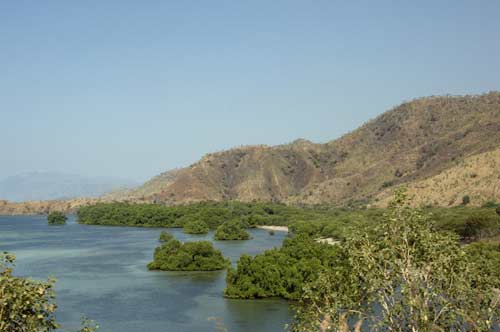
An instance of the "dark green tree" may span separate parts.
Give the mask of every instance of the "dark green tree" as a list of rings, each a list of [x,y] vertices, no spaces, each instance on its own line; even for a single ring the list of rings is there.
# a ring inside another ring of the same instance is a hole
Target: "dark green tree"
[[[246,255],[241,256],[236,269],[229,269],[226,280],[225,296],[232,298],[250,298],[281,297],[294,300],[299,298],[304,284],[317,278],[320,272],[328,269],[338,252],[337,246],[319,243],[304,233],[284,240],[282,248],[266,251],[253,257]]]
[[[153,270],[180,271],[208,271],[221,270],[227,268],[230,263],[228,259],[224,258],[220,250],[215,249],[210,241],[206,241],[190,242],[182,243],[178,240],[172,239],[155,249],[153,262],[148,264],[148,269]]]
[[[163,230],[160,234],[159,239],[160,242],[167,242],[173,239],[174,239],[174,237],[171,233],[164,231]]]
[[[185,223],[183,228],[185,233],[190,234],[207,234],[209,230],[209,228],[207,224],[201,220],[192,220],[186,223]]]
[[[245,240],[250,239],[250,235],[245,229],[243,223],[237,220],[231,220],[226,222],[225,222],[216,229],[214,236],[215,240]]]
[[[47,218],[49,226],[50,225],[61,225],[65,224],[67,219],[66,215],[61,212],[55,211],[49,213]]]
[[[464,226],[460,234],[462,238],[477,240],[479,240],[490,235],[497,233],[499,226],[499,221],[497,216],[493,214],[493,215],[480,214],[476,214],[468,217],[465,221]]]

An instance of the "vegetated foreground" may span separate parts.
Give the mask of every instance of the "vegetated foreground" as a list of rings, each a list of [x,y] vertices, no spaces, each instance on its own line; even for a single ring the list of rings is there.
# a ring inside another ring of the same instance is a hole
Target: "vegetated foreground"
[[[83,208],[78,212],[79,222],[112,225],[151,227],[181,227],[186,222],[201,221],[214,230],[225,223],[249,226],[264,224],[288,225],[292,236],[285,240],[281,248],[269,250],[253,257],[242,255],[236,268],[229,268],[225,296],[236,298],[257,298],[278,296],[295,301],[297,315],[291,326],[292,331],[347,331],[349,327],[366,326],[372,331],[398,331],[402,330],[427,331],[490,331],[498,325],[500,296],[500,248],[497,240],[500,233],[500,206],[492,201],[481,208],[470,208],[465,206],[454,208],[412,208],[404,193],[399,193],[388,209],[366,209],[362,210],[340,209],[325,206],[311,207],[296,207],[267,203],[203,203],[172,207],[136,204],[101,204]],[[164,231],[160,237],[161,245],[155,252],[150,269],[176,270],[214,270],[226,268],[230,263],[208,241],[181,243]],[[28,315],[24,319],[35,327],[52,324],[52,311],[48,311],[35,321]],[[14,314],[2,318],[5,324],[13,324],[12,317],[16,316],[17,308],[11,308]],[[335,245],[322,243],[318,240],[324,236],[336,239]],[[48,306],[41,306],[41,310],[53,310]],[[9,276],[9,270],[4,268],[3,275]],[[46,302],[51,298],[41,299]]]

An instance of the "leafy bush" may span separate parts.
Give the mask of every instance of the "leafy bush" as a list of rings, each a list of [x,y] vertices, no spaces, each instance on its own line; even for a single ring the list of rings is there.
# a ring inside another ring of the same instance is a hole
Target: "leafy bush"
[[[494,201],[488,201],[481,206],[484,208],[496,208],[497,206],[496,202]]]
[[[183,228],[185,233],[190,234],[207,234],[209,230],[209,229],[208,225],[204,222],[200,220],[193,220],[186,223],[185,223]]]
[[[434,226],[437,230],[450,231],[457,234],[464,240],[475,240],[483,238],[487,236],[494,236],[500,232],[500,219],[496,214],[494,210],[489,208],[475,208],[458,207],[446,209],[442,208],[438,209],[433,208],[427,211],[432,214],[435,221]]]
[[[469,204],[470,202],[470,196],[466,195],[462,197],[462,205],[465,206]]]
[[[469,254],[460,246],[457,236],[451,233],[434,231],[431,219],[422,211],[411,208],[404,194],[400,192],[392,203],[385,218],[368,229],[359,229],[338,246],[337,260],[311,282],[305,285],[298,308],[293,331],[341,331],[365,329],[371,331],[489,331],[498,330],[499,306],[499,278],[495,268],[491,271],[485,262],[477,262],[476,257],[487,251],[482,248],[472,247]],[[497,263],[497,253],[487,249]]]
[[[161,242],[167,242],[175,238],[174,237],[172,234],[171,234],[165,231],[163,231],[160,233],[159,240]]]
[[[468,217],[465,222],[463,230],[459,234],[464,238],[471,238],[475,240],[481,239],[489,235],[495,234],[498,232],[499,226],[498,218],[495,216],[483,215],[473,215]]]
[[[0,302],[1,306],[0,315],[0,331],[11,332],[55,332],[60,327],[55,318],[55,314],[57,306],[54,300],[54,280],[50,279],[44,282],[13,276],[13,268],[15,260],[15,256],[7,253],[0,253]],[[85,320],[80,332],[91,332],[96,331],[98,327],[90,321]]]
[[[464,249],[467,254],[470,261],[480,270],[479,275],[483,278],[482,282],[488,283],[491,287],[500,287],[500,244],[496,244],[480,242],[477,242],[466,245]]]
[[[249,298],[282,297],[286,299],[299,299],[304,283],[315,279],[321,271],[327,269],[338,253],[336,246],[318,243],[313,239],[305,235],[300,235],[284,241],[281,249],[274,249],[266,251],[253,257],[246,255],[241,255],[236,269],[229,269],[226,280],[227,286],[224,293],[227,298]]]
[[[224,222],[224,223],[217,228],[214,235],[215,240],[245,240],[250,239],[250,235],[245,229],[243,224],[239,221],[235,220]]]
[[[49,226],[50,225],[61,225],[65,224],[67,219],[66,215],[61,212],[56,212],[58,211],[49,213],[47,218]]]
[[[189,242],[182,243],[174,238],[155,249],[153,262],[148,264],[148,269],[153,270],[180,271],[212,271],[225,269],[230,263],[228,259],[224,258],[220,250],[215,249],[210,241]]]

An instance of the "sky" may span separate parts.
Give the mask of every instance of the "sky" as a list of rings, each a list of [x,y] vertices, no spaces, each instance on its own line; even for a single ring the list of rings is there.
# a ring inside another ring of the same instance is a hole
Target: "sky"
[[[424,96],[450,94],[477,94],[500,89],[500,1],[268,1],[128,1],[124,0],[90,1],[14,1],[0,0],[0,178],[31,171],[59,171],[90,176],[110,176],[143,181],[166,170],[191,164],[207,153],[242,145],[264,144],[276,145],[302,138],[327,143],[402,102]]]

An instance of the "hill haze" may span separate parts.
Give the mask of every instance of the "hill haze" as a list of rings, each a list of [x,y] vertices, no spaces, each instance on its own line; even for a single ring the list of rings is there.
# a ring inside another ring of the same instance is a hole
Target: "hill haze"
[[[57,200],[68,199],[82,197],[98,197],[110,191],[122,189],[136,185],[137,183],[121,179],[106,177],[92,177],[56,172],[31,172],[8,177],[0,181],[0,199],[19,202],[24,201]]]

